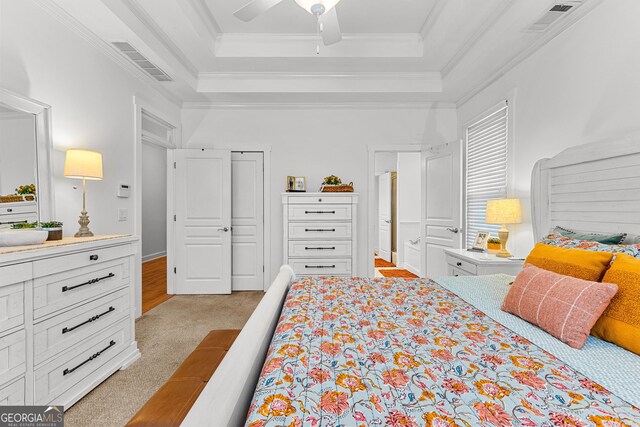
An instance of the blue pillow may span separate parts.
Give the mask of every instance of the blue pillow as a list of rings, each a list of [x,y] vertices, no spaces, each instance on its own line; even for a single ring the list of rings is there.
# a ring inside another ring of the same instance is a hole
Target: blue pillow
[[[625,233],[609,234],[601,234],[595,233],[579,232],[568,229],[558,226],[556,226],[553,231],[553,233],[558,234],[564,237],[567,237],[572,239],[581,240],[593,241],[604,244],[615,245],[621,244],[625,239],[628,235]]]

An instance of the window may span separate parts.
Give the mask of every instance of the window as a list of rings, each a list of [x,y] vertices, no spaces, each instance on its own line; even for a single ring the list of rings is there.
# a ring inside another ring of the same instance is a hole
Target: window
[[[499,225],[489,225],[485,223],[485,215],[487,200],[505,198],[507,194],[507,188],[508,174],[507,170],[508,148],[508,104],[504,102],[498,107],[481,119],[466,128],[466,185],[465,190],[466,212],[466,241],[467,247],[472,247],[478,231],[490,231],[495,237],[500,227]]]

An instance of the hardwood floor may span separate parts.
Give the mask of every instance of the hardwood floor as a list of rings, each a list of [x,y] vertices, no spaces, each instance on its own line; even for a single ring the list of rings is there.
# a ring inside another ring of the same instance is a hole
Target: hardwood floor
[[[144,313],[171,298],[173,296],[166,293],[166,265],[167,261],[166,257],[161,257],[142,264],[142,312]]]

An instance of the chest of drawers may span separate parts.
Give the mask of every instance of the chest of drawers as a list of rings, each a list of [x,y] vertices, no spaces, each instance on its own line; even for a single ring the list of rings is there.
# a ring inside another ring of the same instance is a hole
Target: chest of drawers
[[[134,336],[134,257],[137,239],[132,237],[104,237],[86,239],[70,239],[38,245],[27,251],[11,252],[11,248],[0,248],[0,404],[63,405],[66,409],[119,369],[125,368],[140,356]]]
[[[292,267],[297,275],[306,276],[354,276],[356,272],[357,226],[357,211],[358,193],[282,193],[284,223],[283,227],[284,235],[283,241],[284,263]]]

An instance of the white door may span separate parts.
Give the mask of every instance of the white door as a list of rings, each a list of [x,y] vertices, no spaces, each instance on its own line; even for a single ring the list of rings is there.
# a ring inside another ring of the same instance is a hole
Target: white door
[[[461,248],[461,209],[462,173],[461,142],[453,142],[428,149],[422,151],[422,166],[423,196],[421,222],[422,260],[421,270],[426,277],[434,278],[447,275],[447,266],[443,248]]]
[[[264,290],[264,248],[263,244],[264,236],[264,208],[263,191],[264,185],[263,170],[263,152],[232,152],[231,157],[232,182],[232,291]]]
[[[176,225],[175,232],[176,252],[176,282],[175,289],[177,294],[231,294],[231,168],[230,151],[222,150],[184,149],[175,151],[176,171],[175,175]]]
[[[379,252],[378,256],[388,262],[392,262],[392,254],[391,250],[392,246],[391,233],[392,233],[391,214],[391,174],[387,172],[379,176],[378,213]]]

